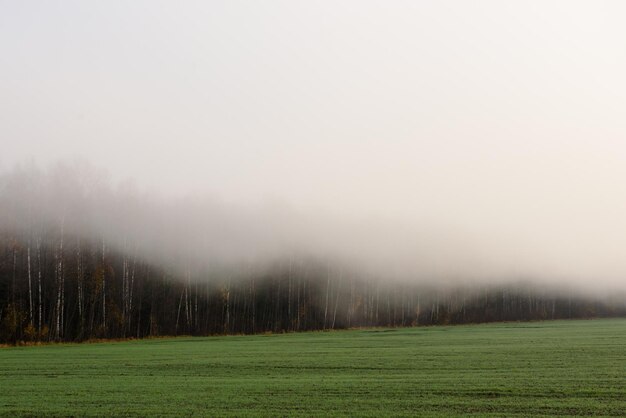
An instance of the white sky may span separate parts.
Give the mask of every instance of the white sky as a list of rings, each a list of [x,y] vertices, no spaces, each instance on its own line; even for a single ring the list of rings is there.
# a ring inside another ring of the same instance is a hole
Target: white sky
[[[594,272],[599,266],[626,273],[626,2],[582,1],[246,1],[167,2],[147,1],[0,1],[0,167],[7,168],[32,158],[41,164],[76,156],[108,169],[115,179],[132,178],[141,186],[177,195],[201,191],[243,202],[275,198],[307,211],[318,209],[351,217],[375,217],[456,228],[477,237],[487,249],[504,245],[514,253],[519,244],[529,252],[548,253],[545,263],[563,268],[574,259],[578,270]]]

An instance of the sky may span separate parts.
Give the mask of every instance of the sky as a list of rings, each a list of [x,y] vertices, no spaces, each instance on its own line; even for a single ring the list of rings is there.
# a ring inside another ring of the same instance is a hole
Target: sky
[[[311,217],[318,213],[352,222],[403,225],[431,231],[445,248],[447,235],[462,236],[472,250],[485,255],[487,264],[505,264],[521,274],[603,276],[619,283],[626,273],[626,117],[626,3],[618,1],[319,1],[147,1],[57,2],[0,0],[0,170],[30,161],[45,165],[61,160],[82,159],[107,170],[114,181],[132,180],[139,188],[174,197],[208,194],[245,207],[259,201],[288,206]]]

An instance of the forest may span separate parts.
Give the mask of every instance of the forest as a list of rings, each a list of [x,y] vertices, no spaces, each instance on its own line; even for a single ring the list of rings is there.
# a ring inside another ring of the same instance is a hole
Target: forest
[[[336,329],[358,327],[390,327],[567,318],[584,318],[626,315],[624,298],[600,299],[540,291],[526,285],[443,288],[407,283],[385,284],[381,279],[362,277],[314,260],[285,260],[260,271],[253,269],[183,272],[154,265],[135,256],[109,249],[106,242],[90,242],[75,236],[52,234],[22,239],[3,233],[0,244],[0,342],[7,343],[26,341],[79,341],[98,338],[140,338],[148,336],[234,334]]]
[[[65,165],[44,172],[32,167],[19,168],[0,176],[0,343],[15,343],[23,341],[77,341],[112,338],[141,338],[150,336],[273,333],[365,327],[391,327],[507,321],[626,316],[626,296],[618,292],[593,293],[526,280],[450,280],[424,272],[396,274],[399,257],[377,269],[366,267],[387,247],[411,248],[404,242],[384,241],[384,234],[360,235],[348,245],[364,252],[356,262],[294,245],[284,239],[298,229],[288,216],[267,216],[261,211],[238,211],[213,201],[184,200],[174,203],[143,195],[130,188],[115,188],[100,180],[97,169]],[[325,249],[346,237],[328,227],[323,234],[330,237],[319,246]],[[365,246],[358,242],[363,240],[382,241],[379,247]],[[419,265],[420,260],[407,251],[409,261]],[[302,241],[316,241],[316,235],[304,235]]]

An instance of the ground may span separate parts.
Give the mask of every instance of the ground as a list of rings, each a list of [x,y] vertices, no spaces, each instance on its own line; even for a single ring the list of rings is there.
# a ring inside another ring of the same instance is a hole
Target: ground
[[[274,335],[156,339],[126,342],[0,348],[0,414],[8,416],[33,415],[113,415],[306,416],[346,415],[355,416],[476,415],[480,416],[583,415],[626,416],[626,319],[581,320],[394,329],[355,330]]]

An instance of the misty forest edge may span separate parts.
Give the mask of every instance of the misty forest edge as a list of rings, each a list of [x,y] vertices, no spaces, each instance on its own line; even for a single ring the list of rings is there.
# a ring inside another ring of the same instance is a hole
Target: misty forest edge
[[[250,261],[250,249],[277,246],[268,240],[280,220],[257,219],[265,228],[256,231],[254,245],[242,250],[251,238],[241,231],[251,230],[248,213],[230,216],[231,209],[210,203],[177,202],[178,206],[112,188],[90,167],[60,166],[46,173],[31,166],[0,175],[0,344],[27,341],[80,341],[98,338],[139,338],[152,336],[234,334],[339,329],[355,327],[389,327],[505,321],[626,316],[626,298],[622,291],[603,295],[577,291],[573,288],[550,288],[527,281],[476,282],[447,281],[425,274],[405,280],[394,278],[394,265],[390,262],[388,271],[359,269],[338,260],[300,253],[263,255],[262,262]],[[173,208],[186,207],[173,215]]]
[[[387,284],[377,279],[368,279],[314,260],[288,259],[262,271],[249,270],[235,275],[230,270],[184,273],[158,266],[126,253],[108,249],[105,241],[91,242],[59,233],[25,239],[3,232],[0,241],[0,342],[7,343],[26,341],[79,341],[96,338],[140,338],[150,336],[236,334],[336,329],[355,327],[389,327],[505,321],[626,316],[626,305],[620,296],[612,300],[571,295],[567,296],[539,290],[522,284],[448,289],[412,283]]]

